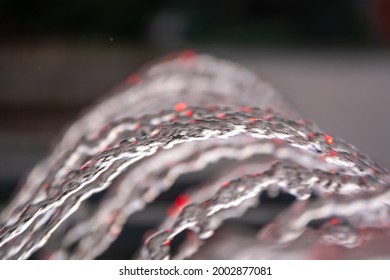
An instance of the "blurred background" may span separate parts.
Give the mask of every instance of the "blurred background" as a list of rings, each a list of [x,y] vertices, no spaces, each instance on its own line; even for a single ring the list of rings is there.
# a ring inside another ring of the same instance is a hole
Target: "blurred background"
[[[390,1],[386,0],[235,0],[186,0],[119,0],[115,1],[89,0],[35,0],[0,0],[0,206],[6,202],[19,181],[31,167],[46,155],[66,124],[75,119],[82,110],[123,83],[127,76],[143,65],[169,52],[191,48],[198,52],[207,53],[237,62],[251,69],[270,82],[307,118],[317,122],[322,129],[355,145],[383,165],[390,167],[390,125],[390,89]]]

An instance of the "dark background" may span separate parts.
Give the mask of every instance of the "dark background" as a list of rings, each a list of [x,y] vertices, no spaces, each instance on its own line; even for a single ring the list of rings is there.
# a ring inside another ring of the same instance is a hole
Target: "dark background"
[[[125,80],[127,76],[145,63],[154,60],[165,53],[189,48],[238,62],[253,70],[275,85],[304,116],[316,122],[325,130],[352,143],[379,162],[390,168],[390,130],[389,126],[390,82],[390,1],[348,0],[245,0],[173,1],[123,0],[116,1],[80,0],[0,0],[0,205],[6,201],[19,180],[36,163],[48,153],[50,147],[65,125],[75,118],[81,109],[112,90]]]

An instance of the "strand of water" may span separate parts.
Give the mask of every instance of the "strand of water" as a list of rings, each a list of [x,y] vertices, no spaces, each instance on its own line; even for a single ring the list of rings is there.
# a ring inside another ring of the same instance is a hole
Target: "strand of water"
[[[271,107],[295,116],[296,112],[283,105],[283,100],[269,84],[260,79],[253,73],[233,63],[225,61],[204,55],[197,55],[192,52],[185,52],[174,59],[165,61],[145,69],[142,73],[130,75],[125,87],[117,94],[100,102],[67,129],[63,137],[49,157],[35,167],[31,172],[22,187],[23,192],[19,192],[17,196],[2,213],[2,220],[8,220],[16,214],[13,210],[31,200],[30,194],[42,192],[42,186],[47,175],[47,170],[53,170],[53,165],[60,163],[69,151],[76,148],[78,143],[86,139],[98,139],[101,130],[107,124],[120,119],[132,117],[136,118],[142,115],[154,113],[158,110],[172,108],[177,104],[191,104],[195,106],[200,106],[216,104],[231,106],[237,104],[248,106],[255,104],[264,108]],[[56,177],[59,181],[67,172],[59,171]],[[230,98],[239,92],[239,97]],[[75,158],[81,160],[82,154]],[[95,149],[105,148],[102,146]]]
[[[209,111],[202,109],[191,108],[195,116],[200,117],[196,121],[168,123],[155,126],[148,137],[143,135],[134,142],[134,138],[122,140],[116,147],[105,150],[91,160],[79,170],[74,170],[66,176],[64,181],[58,188],[58,193],[41,202],[28,206],[23,214],[16,222],[4,226],[0,234],[0,247],[26,231],[30,235],[30,231],[35,224],[35,220],[40,216],[61,206],[66,206],[70,209],[62,209],[60,216],[65,217],[77,209],[80,202],[96,192],[107,188],[114,179],[133,163],[153,154],[160,148],[168,149],[180,143],[203,140],[213,137],[224,138],[246,133],[261,139],[282,139],[291,146],[319,154],[326,160],[343,167],[348,168],[360,175],[371,175],[376,177],[380,180],[386,175],[385,171],[366,157],[356,151],[354,147],[350,146],[343,142],[332,138],[331,144],[327,135],[312,130],[310,126],[276,116],[270,116],[261,110],[253,108],[250,113],[240,112],[235,113],[230,109],[220,109]],[[41,238],[47,238],[60,222],[44,226],[43,231],[33,231]],[[18,247],[30,246],[36,242],[21,243]],[[36,250],[36,245],[31,247]],[[125,119],[124,124],[129,123]]]
[[[255,157],[267,154],[284,162],[297,162],[299,166],[283,163],[274,164],[268,171],[251,175],[244,175],[237,170],[226,172],[218,179],[226,182],[217,193],[215,183],[193,189],[190,205],[176,211],[180,215],[168,217],[160,226],[161,231],[149,239],[142,250],[144,258],[169,258],[169,242],[184,229],[195,230],[197,237],[187,241],[177,256],[188,257],[197,252],[200,244],[210,237],[225,219],[242,215],[248,208],[257,204],[257,197],[264,191],[275,193],[282,191],[294,196],[299,201],[263,229],[253,243],[263,248],[272,248],[268,244],[298,244],[304,232],[315,232],[315,238],[344,247],[356,245],[356,230],[362,227],[388,228],[387,208],[389,176],[387,170],[350,145],[321,131],[308,121],[296,120],[297,113],[289,108],[271,86],[238,65],[186,51],[175,58],[149,67],[143,73],[130,76],[124,89],[117,94],[99,103],[70,127],[51,155],[31,172],[19,193],[2,214],[0,226],[0,257],[4,259],[27,258],[50,240],[57,243],[51,254],[51,258],[94,258],[106,249],[117,238],[129,216],[144,207],[172,185],[182,175],[206,169],[211,163],[230,158],[242,164],[243,170],[253,161],[265,166],[270,163]],[[73,215],[88,198],[111,187],[100,204],[90,206],[95,209],[91,216],[81,219]],[[337,223],[325,223],[322,231],[314,231],[308,226],[313,222],[330,219],[337,216]],[[65,230],[62,241],[54,233],[71,218],[75,221]],[[297,256],[312,245],[307,242],[291,254]],[[201,204],[194,203],[195,198],[207,200]],[[232,176],[238,176],[237,180],[227,181]],[[314,192],[319,199],[310,199]]]
[[[251,206],[256,205],[258,201],[256,198],[263,192],[268,190],[272,186],[276,186],[285,192],[291,194],[299,200],[306,200],[312,192],[312,187],[315,186],[326,191],[333,188],[334,183],[341,189],[351,184],[367,188],[369,187],[360,185],[362,181],[360,177],[350,176],[344,178],[343,182],[340,182],[333,174],[318,170],[311,172],[304,168],[287,166],[282,164],[276,164],[269,170],[263,173],[250,175],[241,177],[227,183],[210,199],[200,204],[191,204],[185,207],[171,228],[153,235],[147,242],[144,252],[144,257],[155,259],[164,259],[169,257],[170,241],[178,234],[187,229],[191,229],[197,232],[199,237],[203,239],[211,237],[216,229],[221,223],[221,221],[241,213]],[[353,204],[347,203],[340,205],[336,209],[334,204],[328,204],[324,202],[323,206],[334,214],[340,212],[355,214],[357,209],[361,210],[364,209],[365,203],[360,202],[360,206],[354,199]],[[313,219],[325,217],[316,215],[311,212],[303,216]],[[299,229],[305,229],[308,223],[301,222],[298,217],[296,222],[300,225]],[[238,207],[242,205],[244,210],[225,213],[230,209]],[[375,198],[375,202],[379,202],[383,203],[384,193]],[[285,233],[296,232],[296,224],[293,231],[291,227],[286,230],[281,230],[281,233]],[[284,219],[280,224],[287,223],[288,219]],[[371,184],[378,184],[374,180]],[[322,215],[324,211],[319,210]],[[332,181],[335,177],[337,181]],[[324,216],[329,217],[329,213]]]

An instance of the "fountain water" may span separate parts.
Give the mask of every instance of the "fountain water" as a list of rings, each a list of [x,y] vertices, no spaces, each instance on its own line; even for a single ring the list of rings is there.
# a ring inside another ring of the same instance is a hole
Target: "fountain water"
[[[243,216],[249,208],[257,206],[264,193],[272,197],[282,193],[291,195],[297,201],[253,236],[240,237],[257,250],[233,248],[218,258],[282,258],[286,256],[293,258],[319,258],[311,252],[319,243],[326,247],[326,252],[347,248],[356,252],[356,257],[373,257],[360,250],[361,243],[375,242],[374,233],[385,239],[388,222],[389,176],[386,170],[354,147],[321,131],[314,124],[302,119],[271,86],[238,65],[185,50],[177,56],[153,65],[140,74],[131,74],[119,93],[99,103],[70,127],[49,157],[33,169],[18,194],[2,214],[0,228],[0,256],[4,259],[27,258],[45,245],[50,258],[65,258],[88,259],[98,257],[117,238],[130,215],[140,211],[166,191],[182,176],[195,172],[203,172],[215,164],[214,181],[206,176],[189,191],[181,191],[168,216],[161,221],[158,231],[146,239],[137,257],[151,259],[205,257],[213,255],[207,248],[222,248],[227,246],[223,241],[211,243],[212,237],[228,218]],[[172,254],[171,242],[185,230],[190,230],[176,253]],[[104,193],[98,204],[88,199],[97,193]],[[376,256],[386,255],[386,248],[377,247]],[[78,215],[84,208],[91,209],[87,216]],[[225,240],[237,240],[237,235]]]

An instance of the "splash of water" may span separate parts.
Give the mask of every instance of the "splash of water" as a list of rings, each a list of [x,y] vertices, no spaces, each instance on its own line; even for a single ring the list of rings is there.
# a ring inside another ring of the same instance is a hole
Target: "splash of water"
[[[223,187],[219,189],[216,182],[196,187],[192,193],[180,196],[186,200],[160,225],[160,230],[146,241],[141,251],[142,258],[162,259],[170,257],[170,242],[184,230],[191,229],[197,235],[187,240],[176,255],[190,257],[201,249],[202,240],[209,240],[226,219],[243,215],[249,208],[258,204],[258,197],[265,192],[274,195],[280,192],[291,194],[297,200],[290,209],[263,228],[253,242],[262,248],[261,252],[278,252],[277,244],[299,244],[300,237],[306,232],[315,232],[316,240],[323,240],[327,244],[353,248],[362,227],[386,229],[389,175],[386,170],[354,147],[321,131],[314,124],[298,119],[299,114],[289,108],[271,86],[260,80],[252,73],[234,64],[206,56],[200,56],[188,51],[171,60],[162,62],[149,68],[141,75],[131,75],[123,91],[99,104],[70,127],[51,155],[31,172],[20,192],[3,213],[0,226],[0,257],[6,259],[27,258],[48,242],[55,243],[55,249],[51,249],[51,258],[94,258],[103,252],[117,238],[129,216],[143,208],[172,186],[181,175],[206,169],[211,163],[230,158],[237,162],[236,167],[220,174],[217,181],[224,181]],[[110,187],[111,191],[107,193],[101,203],[93,206],[96,210],[84,220],[76,216],[77,211],[89,203],[87,198]],[[295,257],[301,258],[313,244],[307,242],[289,248]],[[320,229],[314,230],[308,226],[314,221],[321,221]],[[254,175],[244,175],[255,168],[268,170]],[[62,238],[56,238],[56,231],[62,231],[61,226],[66,228]],[[255,254],[247,252],[250,257],[263,257],[268,255]],[[285,163],[274,164],[275,159]]]

